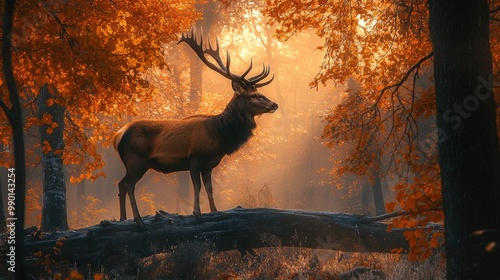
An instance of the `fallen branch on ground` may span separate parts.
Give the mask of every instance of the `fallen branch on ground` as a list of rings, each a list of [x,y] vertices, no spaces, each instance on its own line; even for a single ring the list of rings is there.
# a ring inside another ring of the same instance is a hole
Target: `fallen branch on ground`
[[[98,225],[80,229],[60,232],[44,233],[36,237],[27,236],[25,242],[27,254],[34,255],[38,252],[44,254],[51,254],[60,259],[79,266],[90,264],[94,266],[101,266],[109,258],[120,256],[134,256],[138,259],[162,251],[169,251],[171,247],[183,242],[212,242],[218,251],[239,250],[242,254],[253,253],[254,248],[284,246],[357,252],[379,252],[388,253],[397,248],[408,249],[408,244],[403,235],[404,230],[398,228],[387,232],[387,224],[371,220],[368,216],[337,213],[270,209],[266,208],[254,209],[235,208],[227,211],[204,214],[201,221],[191,215],[185,216],[158,211],[157,215],[144,217],[144,221],[149,230],[140,232],[132,220],[122,221],[103,221]]]

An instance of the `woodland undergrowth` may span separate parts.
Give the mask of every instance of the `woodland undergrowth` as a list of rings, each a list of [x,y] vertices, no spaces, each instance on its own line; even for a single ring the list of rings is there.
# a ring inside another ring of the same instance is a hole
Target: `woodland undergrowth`
[[[424,261],[409,261],[406,254],[356,253],[350,253],[328,250],[282,247],[270,247],[255,250],[255,254],[243,256],[237,251],[215,252],[212,244],[199,242],[178,244],[169,252],[164,252],[143,258],[136,256],[128,256],[137,259],[126,265],[122,260],[114,262],[110,260],[100,268],[83,268],[78,269],[67,263],[56,262],[43,257],[43,266],[38,266],[38,270],[32,272],[33,279],[208,279],[309,279],[339,279],[343,280],[352,279],[384,279],[388,280],[397,279],[445,279],[445,267],[444,260],[439,252]],[[267,237],[270,243],[277,242],[271,237]]]

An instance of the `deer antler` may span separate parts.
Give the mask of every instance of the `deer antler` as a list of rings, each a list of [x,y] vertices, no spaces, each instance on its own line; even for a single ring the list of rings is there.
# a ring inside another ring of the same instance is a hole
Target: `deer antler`
[[[230,73],[230,56],[228,51],[226,54],[226,64],[223,63],[219,53],[219,44],[217,38],[215,48],[211,44],[210,38],[208,38],[208,44],[203,44],[203,37],[200,33],[199,40],[199,44],[196,31],[193,27],[189,32],[183,33],[179,42],[178,43],[184,42],[188,44],[198,56],[205,65],[228,79],[242,82],[249,87],[252,86],[256,88],[264,86],[272,82],[274,78],[274,75],[269,81],[262,83],[258,83],[267,77],[270,73],[270,67],[263,65],[263,71],[257,75],[246,79],[245,77],[253,67],[252,59],[249,67],[241,76]],[[213,58],[217,64],[217,66],[206,58],[205,54],[206,54]]]
[[[250,83],[254,84],[255,88],[257,88],[270,84],[274,79],[274,73],[272,77],[269,81],[262,83],[257,83],[259,82],[268,76],[270,72],[270,66],[268,66],[266,67],[263,63],[263,71],[261,72],[262,73],[251,78],[249,78]]]

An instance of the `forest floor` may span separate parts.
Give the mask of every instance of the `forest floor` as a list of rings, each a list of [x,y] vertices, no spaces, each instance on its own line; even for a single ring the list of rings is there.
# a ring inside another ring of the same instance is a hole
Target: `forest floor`
[[[37,279],[207,279],[292,279],[297,280],[306,279],[310,280],[317,279],[368,279],[372,280],[379,279],[391,280],[396,279],[445,279],[445,264],[441,255],[437,254],[422,262],[414,261],[408,261],[406,254],[358,253],[346,253],[329,250],[283,247],[277,247],[264,248],[255,250],[255,255],[249,255],[242,257],[238,251],[232,251],[216,253],[208,243],[194,243],[178,244],[170,253],[160,253],[137,261],[137,267],[125,267],[119,263],[113,264],[109,263],[98,270],[93,269],[77,270],[68,265],[63,268],[56,264],[49,264],[34,270],[30,274]]]

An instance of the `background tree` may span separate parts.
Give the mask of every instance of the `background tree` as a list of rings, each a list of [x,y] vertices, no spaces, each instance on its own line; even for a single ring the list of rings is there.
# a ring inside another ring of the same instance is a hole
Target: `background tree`
[[[44,197],[42,213],[41,228],[43,231],[64,230],[68,230],[66,199],[66,188],[65,175],[62,157],[65,145],[63,136],[64,132],[64,123],[65,107],[55,102],[49,106],[46,104],[51,102],[58,93],[52,94],[49,92],[47,83],[40,88],[37,98],[38,119],[42,120],[49,118],[45,123],[39,125],[40,141],[43,145],[42,150],[42,181]]]

